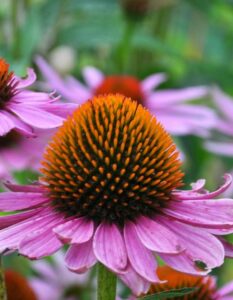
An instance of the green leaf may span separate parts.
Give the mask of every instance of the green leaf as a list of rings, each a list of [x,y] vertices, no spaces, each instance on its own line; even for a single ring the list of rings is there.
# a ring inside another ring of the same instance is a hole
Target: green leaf
[[[159,300],[173,298],[183,296],[193,292],[196,290],[196,287],[192,288],[184,288],[172,290],[160,292],[152,295],[146,296],[138,299],[147,300]]]

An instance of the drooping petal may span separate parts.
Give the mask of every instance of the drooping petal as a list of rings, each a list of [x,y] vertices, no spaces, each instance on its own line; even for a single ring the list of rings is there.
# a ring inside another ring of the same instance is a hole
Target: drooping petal
[[[19,253],[31,259],[39,259],[52,254],[62,247],[63,244],[61,242],[52,231],[53,226],[55,226],[59,223],[61,223],[61,219],[59,218],[55,218],[54,220],[50,221],[49,225],[48,225],[41,229],[37,231],[33,231],[20,241],[19,246]]]
[[[17,78],[18,83],[17,85],[17,89],[22,89],[31,85],[35,82],[36,78],[36,75],[33,69],[29,68],[27,70],[27,77],[25,78]]]
[[[50,221],[54,219],[54,213],[49,210],[44,208],[43,210],[42,210],[34,216],[30,217],[29,219],[23,220],[23,221],[13,225],[0,231],[0,252],[2,252],[13,249],[17,249],[20,242],[25,236],[33,231],[38,230],[42,229],[40,228],[45,228],[50,222]]]
[[[37,108],[33,106],[22,106],[18,104],[10,104],[9,103],[8,108],[13,112],[26,123],[32,126],[43,129],[53,128],[61,126],[64,120],[64,119],[60,117],[50,113],[44,110]]]
[[[92,249],[92,239],[87,242],[82,244],[74,245],[70,246],[70,247],[66,254],[65,258],[66,266],[67,266],[69,270],[79,273],[82,273],[86,271],[93,266],[96,262],[96,258]]]
[[[77,244],[84,243],[88,241],[92,238],[94,227],[93,221],[89,220],[88,220],[84,217],[80,217],[82,218],[77,218],[66,222],[54,228],[54,231],[57,235],[62,241],[71,243],[72,244]]]
[[[161,253],[160,256],[165,263],[171,267],[181,272],[197,275],[204,275],[208,274],[209,271],[207,269],[206,271],[199,269],[191,257],[190,258],[185,252],[183,253],[173,255],[165,254]]]
[[[136,226],[136,230],[139,238],[145,247],[149,249],[157,252],[166,253],[178,253],[184,250],[179,242],[179,240],[175,234],[170,230],[166,227],[156,222],[156,219],[152,221],[151,219],[144,217],[142,217],[137,221]]]
[[[125,243],[129,260],[134,270],[142,277],[150,282],[159,282],[159,280],[157,276],[155,271],[157,267],[157,263],[155,258],[151,251],[146,248],[139,239],[136,231],[136,227],[135,224],[130,221],[129,221],[125,224],[124,229],[124,233]]]
[[[4,136],[5,135],[9,132],[14,128],[15,128],[15,125],[13,121],[4,113],[0,111],[0,136]]]
[[[96,68],[91,66],[88,66],[84,68],[82,72],[84,77],[85,81],[91,89],[95,89],[101,84],[104,79],[104,76],[102,72]]]
[[[224,261],[224,249],[222,243],[220,243],[218,239],[209,233],[204,230],[185,224],[181,223],[177,221],[171,221],[164,217],[160,217],[159,220],[165,226],[166,226],[175,233],[178,237],[182,246],[186,248],[186,254],[194,261],[200,261],[205,263],[207,269],[211,269],[216,267],[222,265]]]
[[[125,273],[119,275],[120,279],[131,289],[134,294],[138,296],[145,293],[149,290],[150,286],[150,283],[142,277],[129,265]]]
[[[117,273],[121,273],[124,272],[127,266],[127,255],[126,250],[121,232],[119,230],[116,225],[112,224],[102,223],[98,227],[95,233],[93,241],[93,250],[97,259],[105,265],[110,269]]]
[[[0,211],[11,211],[18,210],[35,207],[36,206],[49,201],[49,200],[44,194],[40,193],[19,192],[13,192],[15,193],[9,192],[2,192],[4,193],[0,193]]]
[[[35,136],[33,132],[32,128],[19,119],[14,115],[13,114],[8,112],[9,111],[4,111],[3,114],[14,123],[14,127],[13,128],[19,132],[25,135],[26,136],[30,137],[34,137]],[[5,107],[8,108],[9,104]]]
[[[159,85],[166,80],[167,76],[163,73],[156,73],[158,74],[153,74],[144,79],[141,83],[142,91],[147,94],[148,93],[152,91]]]
[[[174,218],[178,219],[183,222],[201,227],[212,228],[232,228],[233,222],[233,199],[220,199],[218,200],[205,200],[173,201],[170,203],[169,208],[164,208],[163,211],[165,214]]]

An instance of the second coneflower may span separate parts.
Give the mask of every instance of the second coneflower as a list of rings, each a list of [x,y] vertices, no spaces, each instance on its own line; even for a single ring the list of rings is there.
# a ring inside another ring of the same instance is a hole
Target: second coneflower
[[[216,283],[216,278],[213,276],[205,276],[207,277],[200,276],[196,276],[182,273],[172,269],[167,266],[163,266],[158,268],[158,274],[161,279],[166,280],[166,283],[160,284],[153,284],[150,289],[147,295],[159,293],[171,290],[186,288],[194,288],[194,291],[189,294],[177,297],[171,298],[168,299],[175,300],[233,300],[233,282],[230,282],[221,288],[219,290]],[[131,297],[132,300],[136,298]]]
[[[96,97],[79,107],[57,132],[49,146],[44,157],[41,184],[32,186],[7,185],[11,192],[0,193],[0,211],[21,211],[21,213],[0,217],[0,251],[5,252],[15,250],[31,259],[38,259],[54,253],[65,244],[71,245],[65,257],[65,263],[70,270],[79,273],[84,272],[98,262],[117,275],[130,287],[136,295],[147,291],[151,283],[155,283],[160,281],[155,271],[157,266],[154,254],[158,255],[169,265],[178,270],[193,274],[203,275],[223,263],[225,253],[223,245],[215,235],[233,232],[233,201],[229,199],[213,199],[228,187],[232,179],[227,176],[225,184],[215,192],[209,193],[203,189],[203,181],[198,181],[191,190],[177,190],[182,184],[183,175],[180,169],[179,155],[171,138],[158,121],[143,107],[125,96],[113,94]]]

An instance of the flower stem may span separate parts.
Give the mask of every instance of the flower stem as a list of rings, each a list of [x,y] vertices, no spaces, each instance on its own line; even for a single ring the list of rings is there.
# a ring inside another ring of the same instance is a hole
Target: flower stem
[[[4,277],[4,272],[1,259],[1,255],[0,257],[0,300],[5,300],[7,299],[6,294],[6,289]]]
[[[136,26],[135,22],[131,21],[127,20],[129,21],[126,21],[125,28],[122,39],[117,49],[117,54],[118,68],[120,73],[124,73],[126,70],[128,59],[130,55],[132,39],[133,39],[134,33]]]
[[[116,275],[110,271],[103,265],[100,263],[99,262],[97,271],[98,283],[98,294],[97,299],[100,300],[115,300],[116,295],[116,291],[117,279]]]

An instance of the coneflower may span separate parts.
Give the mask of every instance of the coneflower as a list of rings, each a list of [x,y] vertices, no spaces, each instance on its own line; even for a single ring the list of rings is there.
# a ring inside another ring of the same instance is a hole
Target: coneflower
[[[181,165],[176,147],[169,135],[155,117],[138,103],[121,95],[110,94],[96,97],[80,106],[58,130],[48,147],[44,156],[41,183],[37,185],[25,186],[7,185],[11,192],[0,193],[0,211],[19,211],[21,213],[0,217],[0,250],[5,253],[15,250],[31,259],[38,259],[54,253],[65,244],[70,245],[65,258],[65,263],[70,270],[79,273],[84,272],[100,261],[100,271],[105,275],[106,283],[111,274],[117,274],[137,295],[146,292],[152,283],[161,282],[156,273],[157,265],[155,255],[159,256],[169,265],[177,270],[192,274],[205,275],[213,268],[223,264],[225,254],[222,242],[215,236],[233,232],[233,199],[213,199],[227,189],[231,181],[231,176],[225,176],[226,181],[223,186],[214,192],[210,193],[203,189],[204,180],[197,182],[191,190],[181,190],[183,174],[180,169]],[[116,296],[109,296],[109,300]]]

